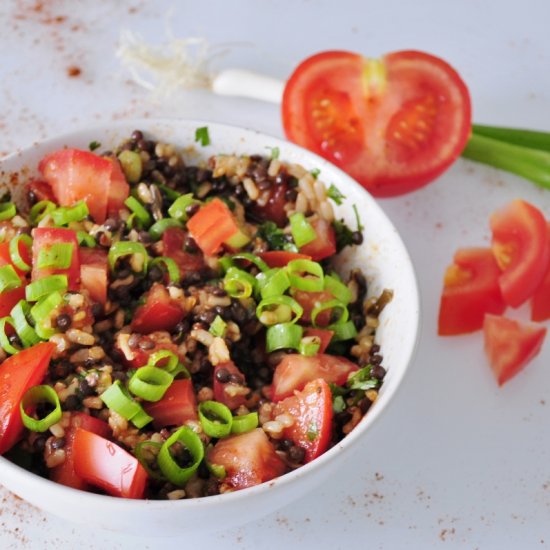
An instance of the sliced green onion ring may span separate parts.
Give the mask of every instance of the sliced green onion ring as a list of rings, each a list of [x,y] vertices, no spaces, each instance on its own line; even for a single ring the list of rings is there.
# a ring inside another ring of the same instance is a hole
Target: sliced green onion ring
[[[149,462],[147,460],[144,455],[145,451],[144,449],[148,447],[152,447],[158,449],[162,448],[162,443],[150,440],[146,440],[138,443],[135,448],[135,456],[151,478],[161,481],[165,479],[161,472],[152,469]],[[155,456],[155,464],[156,462],[156,454]]]
[[[149,266],[152,267],[156,265],[162,270],[167,272],[170,282],[175,283],[179,283],[181,278],[180,270],[176,262],[171,258],[164,256],[154,258],[150,263]]]
[[[115,243],[110,247],[108,255],[108,260],[111,271],[115,271],[117,261],[124,256],[133,256],[130,260],[130,266],[135,272],[146,273],[149,260],[149,256],[144,245],[140,243],[128,241],[120,241]]]
[[[147,365],[153,367],[161,369],[169,373],[173,373],[178,367],[179,360],[176,354],[171,351],[167,350],[161,350],[152,354],[149,358]]]
[[[128,388],[134,395],[150,402],[157,402],[163,397],[173,381],[173,376],[165,370],[152,366],[147,365],[137,369],[129,381]]]
[[[149,229],[149,233],[154,239],[159,240],[166,229],[173,227],[181,228],[183,226],[181,222],[177,220],[170,218],[163,218],[152,225]]]
[[[225,478],[227,474],[224,466],[218,464],[214,464],[207,462],[206,463],[207,467],[210,472],[216,477],[220,479],[221,479]]]
[[[26,391],[20,403],[20,410],[22,421],[25,427],[32,431],[39,432],[45,432],[53,425],[60,421],[62,417],[62,410],[58,395],[52,387],[47,385],[41,385],[32,387]],[[33,408],[42,403],[48,403],[55,408],[42,419],[36,419],[28,415],[26,409]]]
[[[325,275],[324,280],[324,289],[330,292],[334,297],[347,306],[350,302],[352,297],[352,293],[348,286],[344,284],[336,274],[329,275]]]
[[[79,245],[84,246],[91,248],[95,247],[97,244],[95,238],[91,235],[85,231],[81,230],[78,230],[76,236],[77,236],[77,240]]]
[[[236,267],[229,267],[223,281],[224,288],[229,295],[230,296],[236,298],[246,298],[252,295],[256,284],[256,279],[248,273]]]
[[[154,419],[146,413],[144,409],[140,407],[140,408],[136,415],[133,416],[130,420],[138,429],[142,428]]]
[[[290,281],[286,269],[278,268],[273,268],[261,273],[256,276],[257,283],[261,296],[263,299],[284,294],[286,290],[290,287]]]
[[[129,196],[124,203],[132,212],[135,216],[135,219],[137,219],[141,229],[147,228],[152,224],[153,220],[151,215],[141,203],[139,200],[132,196]]]
[[[68,287],[68,280],[67,275],[50,275],[37,280],[27,285],[25,289],[25,296],[27,301],[31,302],[35,302],[54,291],[66,291]]]
[[[14,289],[18,288],[22,285],[22,281],[11,264],[0,267],[0,293],[5,291]]]
[[[296,289],[312,292],[322,291],[324,287],[324,275],[322,266],[318,263],[310,260],[302,259],[296,259],[289,262],[286,267],[291,286]],[[306,274],[304,276],[300,275],[302,273]]]
[[[31,316],[31,309],[28,303],[24,300],[20,300],[11,310],[11,315],[14,321],[16,331],[24,347],[29,347],[40,342],[41,340],[34,328],[30,325],[29,320]]]
[[[50,213],[55,225],[60,226],[68,225],[72,222],[78,222],[84,220],[89,214],[89,210],[87,205],[83,200],[71,207],[61,207],[57,208]]]
[[[269,327],[266,332],[266,349],[268,353],[280,349],[299,349],[300,342],[303,334],[303,328],[299,325],[292,323],[281,323]]]
[[[317,354],[320,348],[320,338],[317,336],[306,336],[301,339],[299,347],[299,353],[308,356],[312,356]]]
[[[63,296],[59,291],[55,291],[39,300],[30,310],[31,316],[35,322],[35,330],[37,335],[42,339],[47,340],[57,332],[51,325],[51,312],[64,302]]]
[[[66,269],[70,267],[72,262],[74,250],[74,243],[65,243],[57,242],[41,249],[40,249],[37,260],[37,267],[40,269],[48,268],[59,269]]]
[[[43,200],[38,202],[32,206],[29,213],[30,219],[33,225],[37,225],[43,218],[52,212],[57,208],[56,204],[47,200]]]
[[[268,326],[279,323],[296,323],[301,317],[303,313],[303,307],[297,301],[290,297],[285,295],[279,295],[263,299],[258,305],[256,309],[256,315],[261,323]]]
[[[199,418],[204,432],[210,437],[221,438],[230,434],[231,432],[233,417],[230,409],[222,403],[215,401],[204,401],[199,404],[198,411]]]
[[[0,345],[5,352],[11,355],[18,353],[21,349],[17,348],[11,344],[10,340],[6,333],[6,325],[10,326],[16,330],[14,319],[8,316],[0,319]]]
[[[246,252],[240,252],[231,256],[231,260],[244,260],[248,261],[252,263],[262,272],[266,272],[270,269],[268,265],[260,258],[254,254]]]
[[[258,412],[252,412],[245,415],[234,416],[231,428],[231,433],[238,434],[245,433],[251,431],[256,428],[259,424]]]
[[[320,326],[316,322],[317,316],[323,311],[331,309],[331,310],[339,310],[340,312],[338,320],[330,325],[332,331],[332,327],[339,324],[344,323],[348,320],[349,316],[349,312],[345,304],[338,300],[334,299],[318,305],[311,310],[311,322],[314,327]],[[332,313],[334,316],[334,311]]]
[[[334,332],[332,339],[332,341],[340,341],[349,340],[355,337],[358,333],[355,325],[351,319],[343,323],[337,323],[329,326],[328,328]]]
[[[116,380],[113,384],[106,389],[99,397],[104,402],[107,407],[131,422],[139,429],[144,426],[153,419],[146,414],[140,404],[133,400],[124,387],[120,380]]]
[[[14,217],[17,213],[16,207],[14,203],[10,202],[0,203],[0,221],[8,220]]]
[[[204,449],[202,441],[194,431],[187,427],[183,426],[175,432],[165,441],[160,450],[157,459],[158,466],[164,475],[168,480],[176,485],[181,486],[185,484],[195,472],[204,458]],[[181,467],[171,453],[171,447],[177,442],[181,443],[190,452],[193,461],[189,466]]]
[[[296,245],[299,248],[313,241],[317,238],[317,233],[313,227],[301,212],[297,212],[289,217],[290,227],[292,236]]]
[[[20,234],[15,237],[10,241],[9,250],[11,259],[13,263],[16,267],[22,271],[26,272],[31,269],[31,265],[24,261],[20,253],[19,247],[19,243],[22,242],[24,246],[26,246],[29,252],[29,257],[32,256],[32,246],[33,242],[31,236],[24,234]]]
[[[176,198],[172,204],[168,209],[168,213],[170,217],[181,222],[186,222],[188,219],[187,208],[193,204],[200,204],[200,201],[197,200],[192,193],[182,195]]]

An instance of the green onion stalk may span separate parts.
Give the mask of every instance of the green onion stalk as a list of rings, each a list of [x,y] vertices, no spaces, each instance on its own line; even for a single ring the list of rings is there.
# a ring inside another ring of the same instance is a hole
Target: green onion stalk
[[[472,133],[462,155],[465,158],[483,163],[493,167],[514,173],[529,180],[542,188],[550,189],[550,132],[537,131],[472,124]]]

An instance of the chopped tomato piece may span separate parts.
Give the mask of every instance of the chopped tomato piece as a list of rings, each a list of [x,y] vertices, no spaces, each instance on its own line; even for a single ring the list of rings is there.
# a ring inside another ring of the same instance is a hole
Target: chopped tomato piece
[[[313,261],[318,261],[336,254],[336,239],[334,230],[331,224],[327,221],[321,218],[317,219],[312,221],[311,224],[317,234],[317,238],[300,248],[301,253],[310,256]]]
[[[94,433],[81,428],[77,428],[73,440],[73,452],[74,468],[76,475],[85,481],[103,490],[113,496],[134,499],[143,498],[148,477],[147,472],[135,457],[116,444]]]
[[[181,426],[188,420],[197,420],[197,405],[195,393],[191,379],[179,379],[173,381],[161,400],[153,403],[149,403],[144,406],[146,411],[153,419],[153,425],[157,430],[171,426]]]
[[[271,251],[260,253],[259,256],[270,268],[280,267],[284,267],[291,261],[297,259],[301,259],[312,260],[311,256],[306,254],[284,251],[278,251]]]
[[[33,255],[32,282],[53,274],[62,274],[67,275],[68,281],[68,289],[72,291],[78,291],[80,287],[80,269],[79,250],[78,243],[75,231],[70,229],[60,228],[37,227],[33,231]],[[39,262],[40,252],[46,250],[50,249],[52,245],[62,243],[73,244],[72,249],[71,262],[68,268],[57,268],[47,267],[39,268]]]
[[[0,455],[4,454],[16,443],[23,433],[23,425],[19,408],[22,397],[29,388],[40,384],[46,374],[52,354],[55,348],[54,343],[44,342],[35,345],[9,357],[0,366]]]
[[[525,201],[517,199],[491,215],[490,223],[492,232],[492,248],[497,262],[502,271],[499,282],[504,300],[510,306],[517,307],[531,297],[541,282],[548,268],[550,257],[549,237],[546,220],[540,210]]]
[[[438,335],[453,335],[471,332],[482,329],[485,313],[502,314],[507,306],[503,300],[499,284],[499,279],[501,272],[490,249],[486,248],[469,248],[458,250],[455,254],[452,265],[447,268],[444,280],[444,286],[440,302],[438,328]]]
[[[290,396],[297,390],[302,390],[308,382],[319,379],[338,385],[344,385],[348,378],[349,374],[359,369],[358,365],[343,357],[319,353],[314,356],[306,356],[298,354],[286,354],[275,369],[272,386],[273,391],[272,400],[277,402]]]
[[[311,323],[311,314],[314,308],[335,298],[330,291],[311,292],[299,290],[292,290],[291,293],[293,297],[303,308],[303,313],[300,322]],[[332,312],[332,309],[325,309],[318,314],[316,318],[316,324],[323,327],[330,324]]]
[[[219,440],[207,454],[207,461],[211,464],[221,466],[225,469],[226,475],[224,481],[229,484],[235,489],[239,490],[269,481],[283,474],[286,470],[286,466],[275,450],[264,431],[260,427],[249,432],[237,435],[233,435]]]
[[[180,276],[183,277],[189,273],[197,272],[205,268],[205,264],[203,254],[192,254],[184,250],[186,234],[181,228],[173,227],[165,230],[162,236],[162,255],[169,257],[175,261],[180,271]]]
[[[233,410],[246,403],[246,394],[240,391],[245,381],[245,377],[235,364],[231,361],[227,362],[221,363],[214,367],[213,382],[214,399],[224,404],[228,407]],[[236,383],[236,380],[228,379],[228,382],[222,382],[218,379],[220,371],[226,371],[229,375],[242,382],[242,384]]]
[[[317,354],[323,354],[329,345],[331,341],[335,331],[324,329],[320,329],[311,327],[304,330],[304,337],[309,337],[311,336],[319,338],[320,342],[320,346]]]
[[[302,392],[297,392],[293,395],[276,404],[273,413],[274,418],[280,414],[286,413],[294,417],[294,423],[290,427],[283,429],[283,437],[289,439],[305,450],[305,463],[309,462],[324,452],[328,448],[331,438],[331,426],[333,414],[332,403],[332,395],[326,380],[318,379],[307,383]]]
[[[467,87],[454,69],[441,59],[420,51],[401,51],[388,54],[379,59],[368,59],[354,53],[343,51],[327,51],[312,56],[300,64],[288,81],[283,95],[282,112],[284,130],[289,139],[321,155],[342,168],[375,196],[392,196],[412,191],[432,181],[453,163],[461,153],[469,137],[471,126],[471,103]]]
[[[179,303],[172,299],[163,284],[155,283],[148,292],[146,296],[145,303],[137,308],[131,323],[132,329],[143,334],[147,334],[156,331],[172,331],[179,322],[183,319],[185,314]]]
[[[170,351],[178,356],[178,346],[172,340],[170,333],[166,331],[154,331],[143,338],[147,338],[149,343],[153,345],[145,349],[139,346],[134,349],[130,349],[128,345],[122,345],[120,336],[115,342],[115,348],[122,356],[122,362],[127,366],[133,368],[138,368],[147,364],[150,356],[159,351],[164,350]],[[124,338],[129,338],[129,334],[121,337]],[[180,360],[184,359],[182,356]]]
[[[119,162],[118,159],[106,157],[111,163],[111,169],[109,189],[107,203],[107,216],[119,217],[120,210],[124,208],[124,201],[129,197],[130,188]]]
[[[4,242],[0,244],[0,266],[8,265],[12,265],[17,273],[20,277],[25,275],[25,272],[21,270],[14,264],[9,251],[10,246],[10,242]],[[31,265],[31,252],[28,246],[26,246],[23,242],[19,241],[18,245],[18,249],[21,257],[26,264]]]
[[[57,200],[49,183],[45,181],[39,180],[33,180],[28,183],[26,187],[28,196],[33,198],[33,202],[37,202],[45,200],[56,203]]]
[[[544,321],[550,318],[550,263],[543,278],[533,295],[531,301],[531,320],[538,322]],[[547,224],[549,235],[549,247],[550,245],[550,223]]]
[[[105,438],[109,438],[112,434],[111,429],[107,423],[99,419],[82,412],[73,412],[71,415],[71,424],[65,431],[65,444],[64,448],[65,454],[65,459],[63,463],[49,470],[50,479],[63,485],[77,489],[84,490],[89,490],[89,485],[75,473],[73,447],[76,429],[81,428]]]
[[[288,202],[286,196],[286,192],[288,188],[287,184],[285,183],[279,185],[274,185],[270,188],[268,200],[264,206],[260,206],[256,203],[253,207],[253,212],[262,219],[274,222],[277,226],[281,227],[285,226],[288,220],[287,214],[284,208]]]
[[[2,317],[9,316],[11,311],[16,304],[21,300],[25,299],[25,284],[17,288],[5,291],[0,294],[0,318]]]
[[[499,316],[487,314],[484,323],[484,334],[485,350],[492,369],[499,385],[502,385],[526,367],[528,363],[534,359],[540,351],[547,331],[546,327],[533,323],[525,323]]]
[[[197,213],[191,217],[187,223],[187,227],[191,235],[201,250],[207,255],[211,255],[218,251],[222,245],[227,242],[232,247],[237,248],[240,246],[231,244],[231,239],[242,232],[235,218],[227,206],[222,200],[216,198],[201,207]]]
[[[82,286],[89,292],[91,299],[104,305],[107,300],[108,268],[108,264],[107,251],[96,248],[86,248],[82,247],[79,251],[80,257],[80,274]]]

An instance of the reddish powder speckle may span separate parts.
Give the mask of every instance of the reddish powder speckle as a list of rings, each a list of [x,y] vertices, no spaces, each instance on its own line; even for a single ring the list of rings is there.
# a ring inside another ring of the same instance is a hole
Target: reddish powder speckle
[[[67,76],[71,78],[74,78],[80,76],[82,72],[81,68],[75,65],[72,65],[67,68]]]

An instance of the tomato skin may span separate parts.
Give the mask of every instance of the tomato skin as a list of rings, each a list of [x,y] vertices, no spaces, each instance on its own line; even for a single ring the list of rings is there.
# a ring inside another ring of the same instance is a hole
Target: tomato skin
[[[490,219],[490,224],[492,232],[492,249],[498,264],[502,270],[499,282],[504,300],[507,304],[513,307],[518,307],[532,296],[543,279],[549,264],[550,258],[549,235],[546,221],[540,210],[525,201],[517,199],[493,213]]]
[[[143,349],[139,346],[135,349],[130,350],[132,355],[128,355],[128,347],[121,346],[117,338],[115,342],[115,349],[122,355],[122,361],[127,367],[134,368],[138,368],[147,364],[151,355],[162,350],[166,350],[171,352],[178,356],[178,346],[172,340],[170,333],[165,331],[155,331],[148,334],[149,340],[153,342],[154,347],[147,349]],[[182,356],[180,360],[184,359]]]
[[[31,387],[41,383],[47,371],[55,345],[49,342],[43,342],[26,349],[6,359],[0,366],[0,456],[9,450],[20,438],[24,429],[19,408],[20,402],[25,392]]]
[[[73,439],[73,449],[74,467],[76,475],[85,481],[102,489],[112,496],[134,499],[143,498],[148,477],[147,472],[135,457],[130,454],[118,445],[94,433],[81,428],[77,428]]]
[[[0,244],[0,266],[8,265],[12,265],[17,273],[20,277],[24,277],[26,273],[17,267],[13,262],[9,250],[10,246],[10,242],[4,242]],[[18,249],[22,259],[29,265],[31,265],[31,256],[29,247],[19,241]]]
[[[503,300],[499,284],[499,278],[501,273],[491,250],[487,248],[458,249],[454,256],[453,264],[447,268],[443,290],[440,301],[438,324],[438,332],[439,336],[462,334],[479,330],[483,327],[485,313],[502,314],[507,306]]]
[[[333,414],[332,403],[332,395],[326,380],[318,379],[307,383],[302,392],[297,392],[292,396],[285,399],[276,405],[273,412],[273,417],[285,413],[294,417],[295,421],[293,425],[284,429],[283,436],[293,441],[295,445],[302,447],[305,451],[305,463],[309,462],[326,451],[330,443],[331,437],[331,426]]]
[[[278,402],[292,395],[296,390],[300,391],[310,382],[321,379],[328,383],[332,383],[340,386],[345,384],[349,375],[359,369],[358,365],[343,357],[319,353],[313,356],[306,356],[299,354],[287,354],[275,368],[272,385],[272,401]]]
[[[170,296],[163,284],[155,283],[148,292],[145,303],[137,308],[131,323],[132,330],[144,334],[148,334],[155,331],[171,331],[184,317],[184,312],[180,305],[174,300]]]
[[[153,419],[153,426],[158,430],[170,426],[180,426],[189,420],[198,420],[196,397],[191,379],[179,379],[173,381],[161,400],[153,403],[149,403],[144,406],[145,410]]]
[[[15,289],[5,291],[0,294],[0,318],[2,317],[9,316],[11,311],[16,304],[21,300],[25,300],[25,285],[23,285]]]
[[[311,224],[317,234],[317,238],[313,241],[301,247],[299,251],[303,254],[309,255],[313,261],[318,261],[336,254],[336,239],[334,230],[331,224],[327,221],[321,218],[312,221]]]
[[[226,405],[229,409],[233,410],[246,403],[246,396],[241,394],[233,395],[230,394],[231,387],[235,385],[231,382],[222,383],[218,380],[217,373],[222,369],[228,370],[229,374],[235,376],[244,381],[245,379],[244,375],[232,361],[227,361],[229,362],[220,363],[214,367],[213,380],[214,399]]]
[[[526,367],[528,363],[534,359],[540,351],[547,332],[546,327],[533,323],[526,323],[487,313],[483,327],[485,351],[499,386],[501,386]]]
[[[60,228],[37,227],[33,231],[33,265],[31,279],[35,281],[44,277],[55,274],[63,274],[67,275],[68,281],[68,289],[72,291],[78,291],[80,287],[80,271],[79,250],[76,232],[70,229]],[[38,268],[38,259],[41,250],[50,248],[55,243],[67,243],[73,245],[71,263],[69,267],[65,269],[43,268]]]
[[[108,256],[107,251],[96,248],[85,248],[83,247],[79,249],[81,286],[88,290],[92,300],[105,305],[107,298],[108,272]]]
[[[277,250],[273,251],[264,252],[257,255],[271,268],[280,267],[285,267],[291,261],[297,259],[301,259],[312,260],[311,256],[305,254],[286,251]]]
[[[205,266],[204,257],[200,254],[192,254],[184,250],[184,246],[186,237],[186,233],[181,228],[173,227],[165,230],[162,236],[162,245],[163,251],[162,255],[169,257],[175,261],[180,271],[180,276],[183,277],[187,274],[202,270]]]
[[[76,474],[74,466],[74,456],[73,451],[74,439],[77,429],[81,428],[107,439],[112,435],[111,429],[107,423],[99,419],[82,412],[73,412],[71,415],[71,424],[69,428],[65,430],[65,438],[66,442],[64,447],[65,455],[65,461],[61,464],[49,470],[50,479],[55,482],[70,487],[81,490],[88,490],[90,486]]]
[[[537,322],[545,321],[545,320],[550,319],[550,261],[549,265],[543,278],[532,297],[531,302],[531,320]],[[550,222],[547,223],[549,238],[549,247],[550,245]]]
[[[443,60],[427,53],[416,51],[402,51],[386,54],[378,62],[347,51],[328,51],[311,56],[298,66],[288,81],[283,95],[282,112],[284,130],[290,140],[323,156],[344,170],[376,197],[394,196],[418,189],[433,180],[451,165],[461,153],[469,137],[471,126],[471,105],[468,89],[456,71]]]
[[[111,167],[109,187],[107,203],[107,215],[118,218],[120,210],[124,208],[124,201],[129,197],[130,188],[117,158],[105,158],[111,163]]]
[[[242,434],[229,436],[218,441],[212,449],[208,452],[207,459],[209,463],[224,467],[226,474],[224,481],[237,490],[253,486],[273,479],[285,473],[286,466],[275,450],[264,431],[260,427]]]

